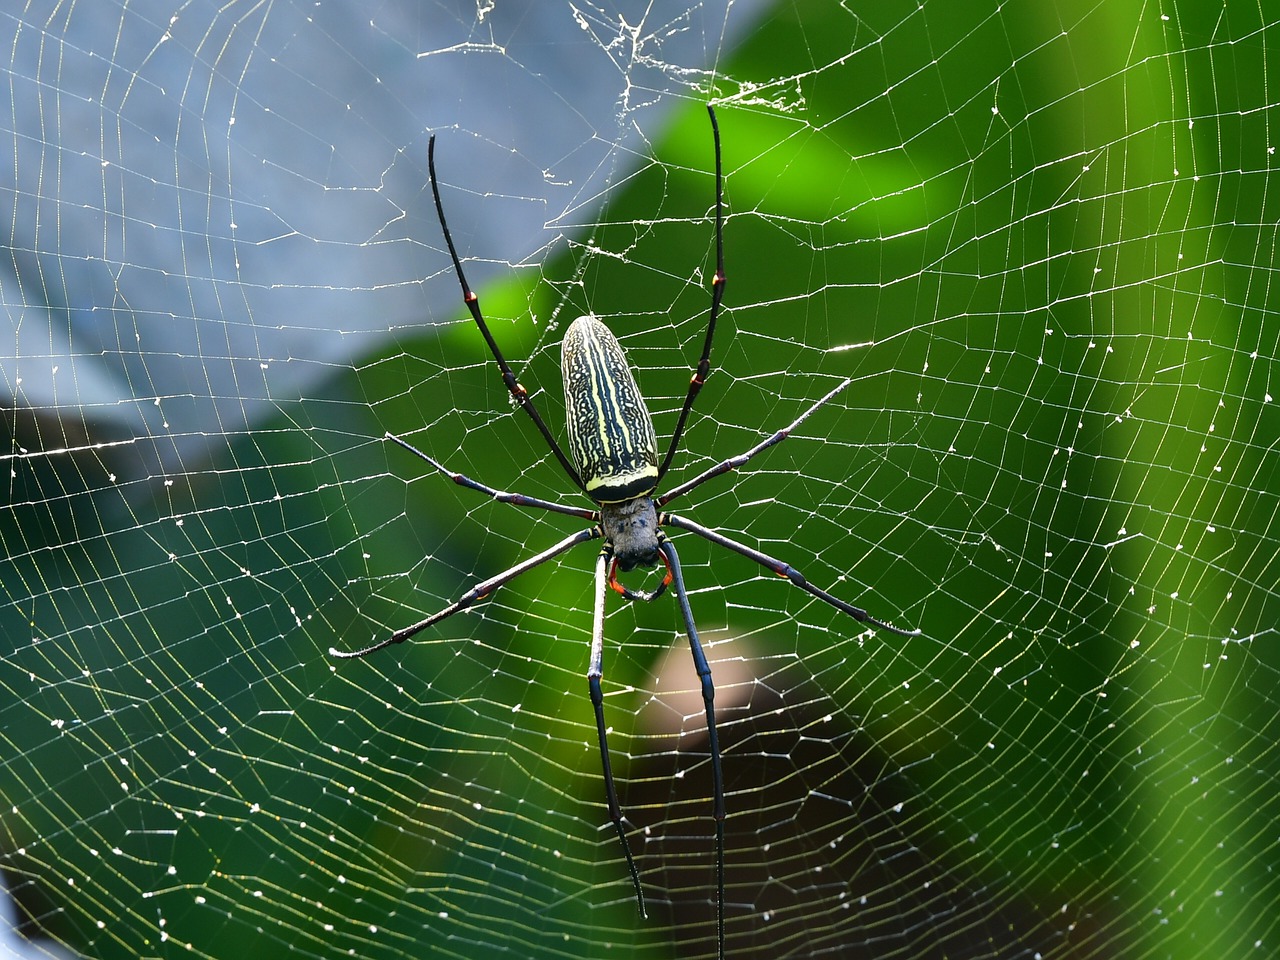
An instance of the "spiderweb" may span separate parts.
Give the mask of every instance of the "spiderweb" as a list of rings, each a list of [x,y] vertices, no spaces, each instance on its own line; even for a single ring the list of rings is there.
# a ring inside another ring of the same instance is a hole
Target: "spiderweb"
[[[670,435],[706,325],[713,197],[706,102],[716,102],[725,146],[728,278],[724,324],[670,484],[746,449],[849,376],[854,383],[784,443],[672,508],[791,563],[817,584],[923,637],[870,632],[750,562],[686,535],[676,538],[716,682],[727,797],[727,956],[873,957],[1266,957],[1277,948],[1277,504],[1276,132],[1280,17],[1268,4],[1037,3],[509,4],[43,3],[4,14],[4,337],[0,350],[9,493],[0,511],[0,873],[6,891],[1,950],[15,956],[704,957],[715,953],[711,778],[701,701],[675,603],[607,602],[605,688],[613,763],[651,913],[641,921],[606,812],[586,680],[594,548],[567,553],[409,643],[351,663],[327,656],[386,636],[575,529],[576,521],[485,501],[383,439],[389,430],[489,485],[568,502],[571,485],[505,390],[461,302],[426,189],[426,136],[435,130],[443,196],[473,284],[512,365],[560,435],[559,333],[579,312],[600,315],[626,346],[662,438]]]

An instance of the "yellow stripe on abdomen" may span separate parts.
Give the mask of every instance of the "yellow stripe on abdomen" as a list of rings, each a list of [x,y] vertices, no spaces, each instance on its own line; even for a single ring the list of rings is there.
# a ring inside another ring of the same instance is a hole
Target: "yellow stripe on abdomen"
[[[653,491],[658,479],[656,438],[651,418],[619,342],[605,325],[592,316],[581,316],[572,323],[564,335],[562,346],[562,375],[564,383],[569,446],[587,493],[599,503],[627,501]]]

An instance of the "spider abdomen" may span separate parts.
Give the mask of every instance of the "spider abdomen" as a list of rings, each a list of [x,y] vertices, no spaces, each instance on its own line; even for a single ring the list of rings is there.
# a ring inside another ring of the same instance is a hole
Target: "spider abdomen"
[[[586,493],[599,503],[617,503],[641,496],[654,490],[659,476],[656,437],[651,418],[619,341],[603,323],[591,316],[578,317],[564,334],[562,349],[562,374],[565,392],[567,427],[570,448]]]

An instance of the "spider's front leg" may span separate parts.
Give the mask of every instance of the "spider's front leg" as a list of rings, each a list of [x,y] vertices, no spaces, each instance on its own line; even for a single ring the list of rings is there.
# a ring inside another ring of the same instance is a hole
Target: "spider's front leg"
[[[713,816],[715,823],[718,957],[723,958],[725,934],[724,900],[724,825],[726,814],[721,758],[714,706],[714,685],[711,670],[702,647],[685,586],[678,557],[674,544],[663,536],[659,546],[670,577],[674,581],[676,598],[685,624],[693,660],[700,682],[707,726],[713,785]]]
[[[606,799],[609,815],[619,838],[634,887],[639,911],[642,917],[647,917],[639,875],[626,835],[623,816],[617,796],[608,747],[601,684],[603,676],[603,643],[606,584],[615,582],[610,571],[616,562],[612,544],[607,541],[596,560],[594,611],[590,661],[587,676],[591,700],[594,710],[605,785]]]

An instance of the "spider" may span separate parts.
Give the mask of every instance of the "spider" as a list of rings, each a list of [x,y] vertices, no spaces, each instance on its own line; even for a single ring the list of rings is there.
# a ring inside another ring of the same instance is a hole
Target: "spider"
[[[714,146],[716,267],[704,344],[664,458],[659,462],[653,423],[619,342],[606,326],[592,315],[579,317],[567,328],[561,348],[570,460],[543,421],[525,387],[518,382],[486,324],[477,297],[468,284],[444,215],[435,169],[433,134],[428,143],[429,177],[440,226],[469,311],[493,355],[507,389],[531,419],[572,482],[597,505],[593,510],[498,490],[450,470],[402,438],[388,432],[386,436],[456,483],[502,502],[587,520],[592,525],[478,584],[442,610],[361,650],[328,652],[337,658],[360,658],[407,639],[469,607],[526,572],[589,540],[604,540],[595,563],[594,617],[587,681],[596,724],[608,814],[620,842],[641,917],[647,916],[639,874],[631,851],[611,769],[601,691],[606,585],[630,601],[653,601],[673,585],[704,699],[712,773],[716,856],[717,956],[724,957],[724,790],[715,715],[713,678],[697,632],[676,549],[663,528],[684,530],[753,560],[855,620],[907,637],[921,632],[897,628],[813,585],[793,566],[696,523],[660,509],[715,477],[739,467],[764,450],[780,442],[852,382],[846,379],[787,425],[742,454],[721,462],[659,496],[655,493],[674,460],[691,408],[709,373],[712,342],[726,284],[723,247],[723,182],[719,128],[713,106],[708,105]],[[638,591],[619,582],[617,574],[662,562],[666,574],[653,591]]]

